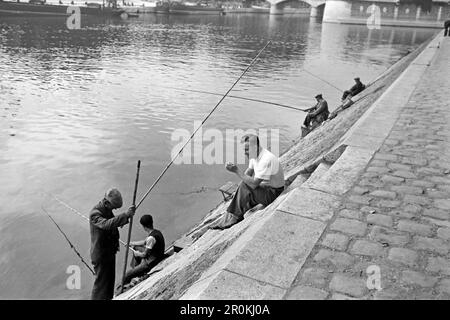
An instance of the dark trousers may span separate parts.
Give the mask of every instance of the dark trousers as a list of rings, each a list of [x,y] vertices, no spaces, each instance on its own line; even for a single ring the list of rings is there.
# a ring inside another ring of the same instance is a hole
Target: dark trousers
[[[312,116],[309,112],[306,116],[303,124],[307,127],[309,126],[312,121],[317,121],[315,122],[320,123],[328,119],[328,113],[324,112],[321,113],[315,116]]]
[[[115,255],[107,258],[103,258],[98,262],[93,264],[94,270],[96,274],[94,283],[91,295],[91,300],[110,300],[114,297],[115,274]]]
[[[131,263],[131,269],[126,272],[124,284],[128,284],[133,278],[142,276],[149,272],[149,271],[161,261],[161,259],[154,258],[153,260],[151,259],[143,259],[139,257],[135,257],[134,254]]]
[[[277,189],[268,187],[259,187],[252,189],[243,182],[241,182],[227,210],[229,212],[242,219],[245,213],[245,212],[257,205],[262,204],[266,206],[273,202],[282,192],[285,188],[283,187]]]
[[[351,91],[347,90],[345,91],[344,92],[342,98],[342,100],[344,100],[348,97],[347,96],[351,94]]]
[[[445,36],[450,36],[450,26],[446,26],[445,28],[444,35]]]
[[[307,127],[308,127],[310,123],[313,118],[309,112],[306,116],[303,124]]]

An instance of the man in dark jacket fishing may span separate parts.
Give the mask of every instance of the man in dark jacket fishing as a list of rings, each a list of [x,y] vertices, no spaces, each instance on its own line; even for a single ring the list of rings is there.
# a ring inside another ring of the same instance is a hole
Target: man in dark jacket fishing
[[[119,233],[118,228],[128,223],[130,217],[134,216],[135,210],[135,206],[130,207],[127,212],[114,216],[112,210],[121,208],[123,203],[121,193],[116,189],[112,188],[107,191],[104,198],[91,210],[90,215],[91,254],[91,259],[96,275],[94,284],[91,295],[91,300],[111,300],[114,294],[115,274],[115,258],[116,254],[119,250]]]
[[[361,82],[359,77],[358,77],[354,79],[356,83],[354,84],[356,85],[352,86],[349,90],[344,91],[342,98],[342,100],[345,100],[348,96],[352,97],[356,95],[365,89],[365,85]]]
[[[322,94],[319,94],[315,96],[317,103],[314,107],[310,108],[305,111],[309,111],[305,118],[303,125],[303,127],[309,127],[310,123],[314,122],[319,123],[323,122],[323,121],[327,120],[329,113],[327,101],[323,99],[323,98]]]
[[[448,21],[447,19],[444,23],[444,27],[445,31],[444,32],[444,36],[450,36],[450,18]]]

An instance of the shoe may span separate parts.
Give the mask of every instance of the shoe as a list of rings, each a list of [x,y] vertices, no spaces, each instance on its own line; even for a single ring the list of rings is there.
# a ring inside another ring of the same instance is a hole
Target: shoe
[[[246,214],[256,212],[256,211],[264,209],[266,207],[262,204],[257,204],[257,205],[247,211]]]
[[[229,228],[234,225],[243,220],[243,218],[240,218],[231,213],[227,212],[226,212],[220,221],[216,224],[210,227],[210,229],[223,230]]]

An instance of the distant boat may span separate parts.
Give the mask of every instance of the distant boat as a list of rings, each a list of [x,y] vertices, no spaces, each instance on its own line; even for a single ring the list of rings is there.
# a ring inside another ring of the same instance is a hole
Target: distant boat
[[[79,7],[82,15],[105,16],[120,16],[124,11],[124,10],[112,7],[103,6],[99,3],[85,3],[85,5],[72,4],[68,1],[62,2],[61,0],[60,4],[47,4],[45,0],[29,0],[29,2],[16,2],[0,0],[0,15],[5,16],[16,15],[27,16],[31,15],[46,16],[67,16],[67,8],[70,6],[74,6]]]
[[[156,7],[155,11],[158,13],[183,14],[208,14],[215,15],[213,14],[219,15],[224,14],[224,9],[218,6],[212,5],[206,2],[201,1],[196,3],[183,2],[173,1],[160,1],[156,3]]]

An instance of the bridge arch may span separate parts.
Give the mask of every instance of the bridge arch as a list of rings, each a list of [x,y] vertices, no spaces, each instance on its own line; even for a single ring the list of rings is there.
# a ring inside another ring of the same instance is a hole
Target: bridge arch
[[[311,17],[315,17],[319,15],[320,12],[323,13],[326,2],[326,0],[265,0],[270,3],[271,8],[270,13],[273,14],[282,14],[284,4],[292,2],[299,2],[308,4],[311,8]]]

